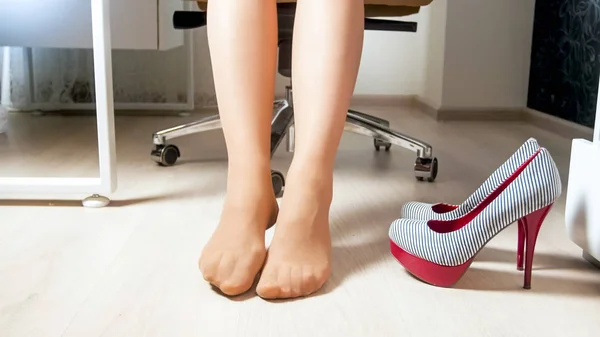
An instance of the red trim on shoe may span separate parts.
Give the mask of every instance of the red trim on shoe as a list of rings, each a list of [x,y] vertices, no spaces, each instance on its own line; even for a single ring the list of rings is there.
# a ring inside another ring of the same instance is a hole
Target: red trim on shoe
[[[433,213],[434,212],[440,214],[447,213],[453,211],[459,207],[458,205],[452,205],[443,203],[439,203],[432,206]]]
[[[473,261],[473,257],[463,264],[456,266],[443,266],[415,256],[407,252],[398,246],[390,239],[390,246],[392,255],[396,258],[399,263],[404,266],[406,270],[419,279],[434,286],[445,287],[451,287],[459,280],[469,267]]]
[[[413,255],[398,246],[394,241],[390,239],[390,249],[392,254],[405,269],[417,278],[425,282],[435,286],[446,287],[452,287],[464,274],[468,269],[475,258],[476,254],[464,263],[456,266],[443,266]],[[519,220],[519,225],[524,227],[523,230],[525,237],[523,245],[527,247],[525,258],[524,289],[531,289],[532,268],[535,246],[540,229],[546,217],[552,208],[553,204],[550,204],[525,216]],[[521,243],[519,243],[520,249],[522,249]]]
[[[537,156],[542,151],[541,148],[526,161],[510,176],[478,205],[472,210],[462,217],[451,220],[432,220],[428,221],[428,225],[432,231],[440,233],[449,233],[460,229],[469,223],[496,199],[526,168]]]

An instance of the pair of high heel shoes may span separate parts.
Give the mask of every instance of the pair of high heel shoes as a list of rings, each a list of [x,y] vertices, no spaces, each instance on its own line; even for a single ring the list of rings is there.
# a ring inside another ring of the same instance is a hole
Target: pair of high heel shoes
[[[425,282],[436,286],[451,287],[462,277],[478,253],[493,237],[513,223],[518,223],[517,268],[525,271],[523,287],[529,290],[531,286],[531,271],[536,240],[543,221],[562,191],[560,176],[556,165],[547,149],[540,147],[537,141],[532,138],[526,142],[500,167],[487,179],[479,189],[460,205],[452,205],[443,203],[431,204],[416,202],[407,203],[402,210],[401,218],[393,222],[389,231],[391,250],[396,259],[413,275]]]

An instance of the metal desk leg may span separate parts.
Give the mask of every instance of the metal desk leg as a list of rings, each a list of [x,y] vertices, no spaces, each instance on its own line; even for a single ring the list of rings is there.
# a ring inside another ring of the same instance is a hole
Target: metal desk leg
[[[110,0],[91,0],[92,14],[93,47],[97,118],[97,128],[100,176],[100,182],[102,193],[112,193],[117,187],[116,167],[116,154],[114,120],[114,109],[112,63],[112,53],[110,19]],[[102,207],[108,205],[109,199],[99,195],[93,195],[82,201],[85,207]]]

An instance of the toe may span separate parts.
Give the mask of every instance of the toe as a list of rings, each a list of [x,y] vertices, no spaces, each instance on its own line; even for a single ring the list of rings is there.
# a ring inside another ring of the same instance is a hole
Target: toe
[[[307,296],[314,292],[314,288],[316,287],[317,281],[315,274],[312,267],[307,266],[303,268],[302,283],[302,294],[303,296]]]
[[[257,293],[261,298],[268,299],[274,299],[279,298],[280,294],[280,290],[279,285],[275,282],[271,282],[267,281],[257,286]]]
[[[317,268],[306,266],[303,268],[302,283],[302,296],[308,296],[316,292],[322,288],[329,276],[329,273],[326,268]]]
[[[220,278],[220,283],[218,287],[224,294],[230,296],[234,296],[239,295],[245,292],[251,287],[252,283],[249,270],[247,270],[246,264],[239,261],[231,268],[229,267],[224,268],[224,270],[229,272],[223,274],[223,279]]]
[[[232,254],[224,254],[220,261],[218,266],[217,279],[219,283],[225,282],[225,281],[229,280],[235,269],[236,261],[236,257]]]
[[[303,267],[299,266],[296,266],[291,269],[290,277],[291,279],[290,281],[292,296],[296,297],[301,296],[304,294],[303,287],[304,289],[303,282]]]
[[[222,255],[212,256],[206,256],[203,254],[199,261],[199,268],[202,274],[204,279],[211,284],[217,280],[217,276]]]
[[[238,259],[233,270],[233,271],[229,277],[221,283],[220,288],[223,293],[227,295],[233,296],[241,294],[249,290],[253,285],[255,278],[261,267],[264,260],[264,254],[251,254],[248,256]]]
[[[279,293],[278,298],[290,298],[294,297],[292,289],[292,277],[291,273],[294,268],[292,265],[282,264],[278,269],[278,275],[277,282],[279,289]]]
[[[237,279],[232,279],[224,281],[219,285],[219,289],[220,289],[222,293],[228,296],[236,296],[245,293],[252,286],[252,282],[248,282],[247,280]]]
[[[278,275],[277,270],[266,269],[261,276],[256,291],[258,295],[262,298],[267,299],[274,299],[280,297],[280,289],[279,285],[277,281],[278,279]]]
[[[264,299],[275,299],[294,298],[308,296],[321,289],[328,277],[327,269],[316,269],[311,266],[280,266],[277,271],[272,271],[262,276],[257,287],[257,294]]]

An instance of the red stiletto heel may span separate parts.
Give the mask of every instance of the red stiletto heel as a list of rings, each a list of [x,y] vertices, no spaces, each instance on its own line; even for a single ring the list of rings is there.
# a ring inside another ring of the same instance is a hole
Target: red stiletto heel
[[[519,218],[518,225],[518,236],[517,257],[517,270],[522,271],[523,271],[524,265],[524,259],[525,237],[525,230],[523,221]]]
[[[547,150],[542,148],[518,168],[480,203],[464,216],[448,220],[429,220],[397,219],[390,228],[391,251],[396,258],[411,274],[428,283],[439,286],[448,287],[454,285],[464,274],[482,248],[497,234],[515,222],[518,223],[517,268],[525,270],[523,287],[530,290],[533,259],[535,247],[540,228],[555,201],[561,195],[561,183],[559,174],[555,164]]]
[[[552,208],[553,204],[545,207],[532,213],[520,220],[523,225],[525,237],[526,251],[525,262],[524,289],[531,289],[532,268],[534,256],[535,247],[540,229],[546,217]]]

